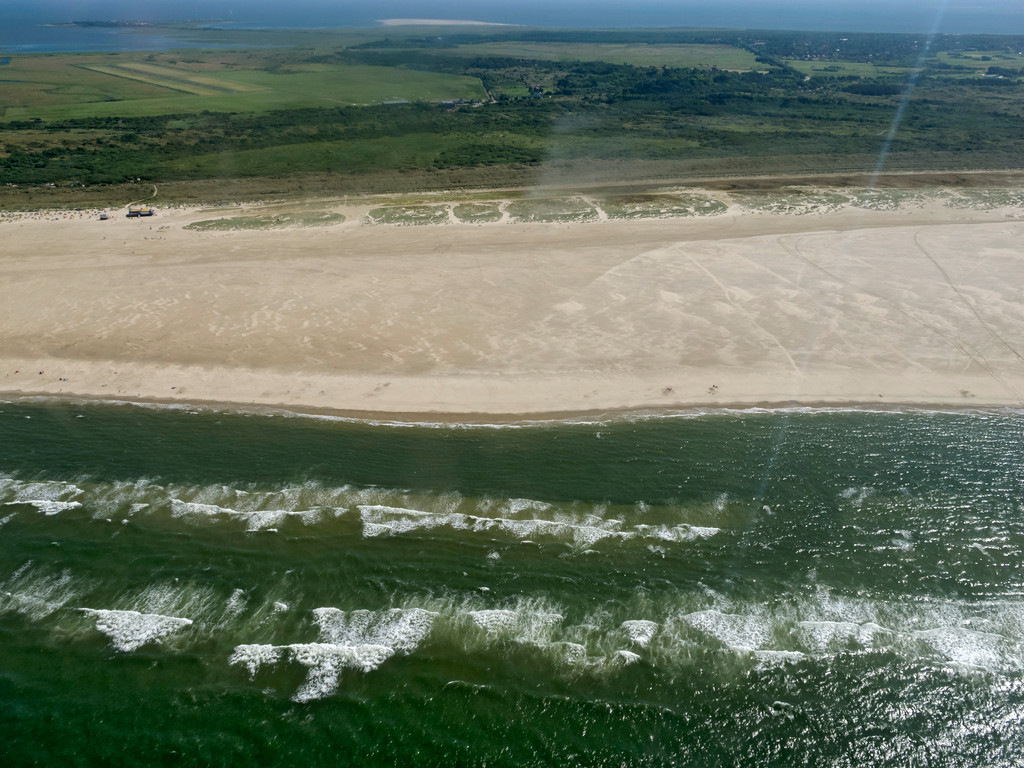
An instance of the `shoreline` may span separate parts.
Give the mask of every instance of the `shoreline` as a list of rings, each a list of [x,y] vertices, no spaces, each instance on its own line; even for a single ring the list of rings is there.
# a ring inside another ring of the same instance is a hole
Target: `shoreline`
[[[846,372],[813,375],[799,379],[776,372],[702,371],[701,383],[694,382],[693,372],[675,373],[691,377],[691,381],[664,387],[663,381],[679,381],[666,371],[644,376],[597,374],[526,376],[453,374],[420,376],[350,376],[283,373],[277,371],[150,365],[112,361],[76,363],[51,359],[34,361],[42,372],[32,369],[16,374],[26,385],[13,389],[7,360],[0,358],[4,384],[0,386],[0,398],[9,401],[42,400],[255,413],[278,413],[375,423],[514,424],[633,419],[640,414],[705,414],[744,411],[840,410],[863,411],[995,411],[1024,409],[1024,399],[1015,393],[1000,394],[1001,384],[983,376],[936,376],[909,378],[904,374],[873,375],[862,384],[851,383]],[[708,377],[723,384],[700,391]],[[1015,391],[1024,391],[1023,377],[1011,381]],[[75,390],[74,380],[91,380],[92,385]],[[40,388],[40,375],[50,380]],[[869,393],[868,383],[881,392]]]
[[[918,192],[967,192],[980,188],[1018,190],[1024,185],[1024,168],[999,169],[921,170],[886,170],[877,176],[863,171],[799,172],[772,172],[696,173],[674,177],[660,176],[581,181],[549,179],[536,181],[528,186],[467,186],[456,189],[418,189],[344,193],[325,190],[312,193],[302,190],[280,193],[251,193],[241,197],[225,196],[225,185],[219,186],[209,199],[181,193],[181,187],[203,188],[208,182],[172,182],[160,184],[156,199],[145,199],[161,208],[190,209],[245,208],[257,205],[322,205],[359,206],[369,201],[400,198],[419,199],[423,202],[440,199],[499,199],[536,195],[656,194],[667,189],[697,193],[776,192],[788,189],[822,189],[841,193],[859,190]],[[120,185],[119,203],[102,204],[71,199],[28,207],[0,206],[0,216],[35,217],[51,214],[92,214],[126,207],[126,199],[138,194],[137,184]],[[11,196],[27,196],[38,189],[30,186],[0,190]]]
[[[591,414],[799,407],[1000,409],[1024,407],[1024,312],[1016,288],[1024,282],[1019,243],[1024,233],[1024,192],[1003,190],[978,208],[944,190],[894,192],[891,210],[837,206],[829,189],[775,192],[753,200],[717,191],[697,200],[695,190],[668,190],[630,205],[689,205],[690,214],[611,218],[608,200],[599,197],[523,198],[522,203],[429,196],[422,202],[366,200],[357,205],[310,201],[305,207],[265,205],[162,209],[150,220],[28,214],[0,223],[0,396],[70,398],[273,409],[367,420],[452,422],[557,420]],[[453,211],[461,204],[501,214],[485,222],[459,221]],[[512,218],[513,209],[526,217],[548,210],[567,218],[545,221]],[[714,214],[691,212],[711,200]],[[574,221],[574,211],[598,211]]]
[[[980,416],[1013,414],[1024,415],[1024,403],[957,403],[904,402],[894,403],[839,401],[788,401],[749,403],[722,403],[714,405],[657,405],[585,411],[561,411],[526,413],[387,412],[304,407],[281,404],[253,404],[213,401],[189,401],[149,398],[108,398],[102,395],[54,394],[42,392],[0,392],[0,405],[60,405],[90,407],[130,407],[148,410],[160,410],[290,419],[294,418],[400,428],[464,427],[469,428],[523,428],[568,425],[604,425],[759,414],[803,414],[864,413],[900,415],[937,414]]]

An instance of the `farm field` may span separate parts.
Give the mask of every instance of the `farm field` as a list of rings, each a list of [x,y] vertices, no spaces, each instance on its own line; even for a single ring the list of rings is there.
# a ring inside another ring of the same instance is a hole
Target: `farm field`
[[[672,44],[556,43],[507,41],[461,45],[447,53],[477,56],[499,56],[556,61],[569,61],[606,62],[639,66],[661,66],[691,68],[717,68],[738,71],[747,71],[763,69],[752,52],[729,45],[703,44]]]
[[[876,77],[907,77],[913,69],[908,67],[881,66],[866,62],[847,61],[839,60],[816,60],[786,59],[785,63],[803,73],[811,76],[834,77],[850,76],[871,78]]]
[[[137,54],[16,56],[5,67],[5,84],[1,120],[50,120],[103,117],[138,117],[169,114],[194,114],[206,111],[261,112],[275,110],[420,100],[481,99],[487,96],[478,78],[432,72],[399,70],[395,68],[345,64],[281,67],[271,70],[255,68],[256,64],[217,63],[226,55],[216,51],[188,64],[154,64]]]
[[[922,61],[922,72],[962,78],[974,78],[982,75],[992,66],[1019,70],[1024,68],[1024,56],[1004,51],[975,51],[969,52],[939,51]],[[914,71],[915,67],[879,65],[871,62],[846,60],[839,58],[810,60],[796,59],[785,59],[786,64],[803,73],[815,77],[901,78],[905,79]]]
[[[1006,50],[990,50],[986,51],[972,51],[956,52],[942,51],[936,54],[936,60],[941,63],[966,67],[983,71],[992,66],[1019,68],[1024,68],[1024,56],[1020,53],[1013,53]]]
[[[213,96],[222,94],[261,90],[259,87],[235,83],[182,69],[139,62],[131,62],[107,66],[99,65],[80,65],[87,69],[117,77],[122,77],[171,89],[202,96]]]

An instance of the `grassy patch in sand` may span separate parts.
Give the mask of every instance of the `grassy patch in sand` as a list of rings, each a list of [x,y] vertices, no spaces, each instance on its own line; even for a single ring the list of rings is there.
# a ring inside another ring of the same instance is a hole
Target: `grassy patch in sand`
[[[408,206],[391,206],[376,208],[367,213],[366,218],[370,223],[381,224],[416,225],[441,224],[449,222],[449,210],[447,206],[439,205],[410,205]]]
[[[569,198],[552,198],[519,200],[509,204],[507,209],[514,220],[521,222],[580,222],[596,220],[599,216],[594,207],[582,199],[577,197]]]
[[[727,210],[726,204],[713,198],[701,195],[653,194],[640,194],[636,195],[610,197],[600,200],[601,206],[610,219],[635,219],[669,217],[711,215],[723,213]]]
[[[925,199],[922,194],[905,190],[889,189],[866,189],[849,192],[850,205],[861,209],[883,211],[894,211],[907,206],[918,205]]]
[[[1008,207],[1014,207],[1019,208],[1024,207],[1024,190],[1016,189],[973,189],[969,190],[960,190],[946,200],[946,205],[953,208],[987,210]]]
[[[331,212],[317,212],[315,213],[284,213],[272,215],[242,216],[205,220],[186,225],[185,229],[196,231],[226,231],[280,229],[292,227],[313,227],[330,226],[344,222],[345,218],[342,214]]]
[[[848,197],[832,192],[802,190],[786,190],[778,192],[734,192],[732,196],[736,203],[746,210],[765,213],[803,215],[828,212],[837,210],[850,202]]]
[[[482,202],[480,203],[463,203],[459,204],[454,207],[454,214],[457,219],[464,223],[488,223],[500,221],[503,215],[497,203]]]

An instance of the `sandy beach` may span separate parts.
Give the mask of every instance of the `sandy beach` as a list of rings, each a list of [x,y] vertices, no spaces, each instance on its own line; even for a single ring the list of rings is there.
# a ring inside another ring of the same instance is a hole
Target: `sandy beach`
[[[94,214],[21,214],[0,220],[0,391],[7,397],[32,395],[269,406],[337,412],[403,415],[532,415],[627,409],[807,404],[864,405],[1021,406],[1024,402],[1024,209],[951,207],[940,198],[891,211],[849,207],[807,215],[753,212],[734,205],[720,215],[581,222],[396,225],[367,222],[371,201],[322,203],[321,208],[344,214],[343,224],[236,231],[193,231],[187,224],[263,209],[161,209],[152,219],[126,219],[122,210],[103,222]]]

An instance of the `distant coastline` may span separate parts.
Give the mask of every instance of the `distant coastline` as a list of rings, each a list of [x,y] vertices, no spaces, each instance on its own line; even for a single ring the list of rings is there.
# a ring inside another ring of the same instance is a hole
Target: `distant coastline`
[[[378,19],[378,23],[384,26],[517,26],[513,24],[484,21],[468,20],[446,19],[404,18],[394,18],[390,19]]]
[[[163,25],[158,22],[128,20],[88,20],[86,21],[74,21],[63,23],[41,24],[37,26],[45,27],[72,28],[140,28],[147,29]]]
[[[274,7],[267,3],[242,9],[237,4],[210,0],[202,8],[209,18],[217,18],[233,26],[248,29],[347,28],[372,27],[378,22],[374,15],[388,21],[464,24],[463,14],[470,15],[473,22],[490,25],[499,24],[546,28],[595,29],[713,28],[924,34],[1024,34],[1024,17],[1015,3],[997,2],[962,7],[918,1],[883,6],[801,2],[768,5],[739,1],[712,4],[692,2],[586,3],[531,3],[508,7],[491,6],[467,10],[466,6],[440,2],[417,3],[418,18],[406,19],[401,14],[410,10],[407,5],[390,6],[385,2],[368,9],[299,1]],[[66,7],[40,2],[30,9],[0,12],[0,48],[11,44],[26,27],[69,21]],[[101,11],[113,18],[137,20],[154,24],[182,24],[173,6],[144,6],[113,1]]]
[[[155,51],[202,48],[217,49],[234,47],[233,44],[217,41],[195,40],[191,38],[192,30],[184,26],[177,27],[168,23],[129,23],[27,22],[4,24],[0,15],[0,53],[4,56],[32,54]],[[213,24],[218,22],[203,22]]]

